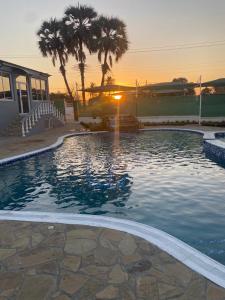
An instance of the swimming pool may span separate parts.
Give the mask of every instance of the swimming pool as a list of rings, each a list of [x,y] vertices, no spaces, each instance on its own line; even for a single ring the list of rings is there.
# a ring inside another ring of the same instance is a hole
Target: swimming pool
[[[102,134],[90,136],[73,137],[66,140],[63,146],[54,151],[6,166],[0,167],[0,209],[7,210],[24,210],[62,212],[69,212],[110,216],[133,220],[153,226],[169,233],[205,253],[225,265],[225,169],[206,158],[202,149],[202,136],[197,134],[180,132],[159,132],[155,131],[136,134],[121,134],[119,139],[112,134]]]

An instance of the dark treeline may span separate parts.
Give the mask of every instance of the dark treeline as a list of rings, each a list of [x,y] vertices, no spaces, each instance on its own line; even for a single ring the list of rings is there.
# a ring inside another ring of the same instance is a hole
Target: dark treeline
[[[77,6],[70,6],[66,8],[63,17],[59,20],[55,18],[43,22],[37,34],[39,39],[38,42],[40,51],[44,57],[51,57],[54,67],[58,61],[59,65],[59,70],[63,77],[68,94],[71,100],[74,102],[73,91],[68,82],[66,71],[66,66],[69,56],[73,57],[78,65],[80,73],[81,85],[83,91],[82,96],[83,106],[86,102],[84,88],[85,90],[85,72],[87,60],[86,51],[90,54],[96,54],[101,65],[101,86],[105,85],[106,79],[106,75],[110,72],[113,65],[113,60],[118,61],[128,49],[128,41],[125,23],[118,18],[114,17],[106,17],[98,14],[93,7],[78,4]],[[74,112],[77,119],[77,111]]]

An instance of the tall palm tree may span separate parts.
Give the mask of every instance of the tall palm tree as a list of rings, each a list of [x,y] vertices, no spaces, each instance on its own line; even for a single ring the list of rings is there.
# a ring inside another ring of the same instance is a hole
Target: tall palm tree
[[[66,45],[68,49],[68,52],[74,56],[78,62],[78,65],[80,72],[81,77],[82,95],[83,104],[85,105],[86,101],[85,96],[85,71],[86,55],[84,50],[86,46],[90,53],[92,52],[92,46],[91,46],[93,34],[92,29],[92,25],[97,16],[96,11],[91,7],[83,5],[78,5],[76,6],[69,6],[65,11],[65,15],[63,19],[66,29],[65,31],[67,36],[66,41]]]
[[[66,87],[68,93],[71,101],[75,102],[73,97],[72,92],[67,79],[65,66],[68,60],[68,54],[63,40],[62,31],[61,33],[62,26],[62,22],[52,18],[48,21],[44,21],[41,26],[37,34],[39,38],[38,44],[41,52],[44,57],[48,57],[48,56],[52,58],[52,62],[55,67],[57,59],[60,65],[59,69],[63,77]],[[74,114],[76,121],[78,118],[78,113],[77,106],[74,105]]]
[[[101,64],[102,71],[102,75],[101,86],[104,86],[105,82],[105,78],[106,74],[110,71],[113,65],[113,56],[115,57],[115,61],[118,62],[119,60],[128,49],[128,44],[129,44],[127,35],[126,30],[126,26],[124,22],[117,18],[110,18],[102,16],[95,22],[94,26],[96,29],[96,39],[97,47],[98,59]]]

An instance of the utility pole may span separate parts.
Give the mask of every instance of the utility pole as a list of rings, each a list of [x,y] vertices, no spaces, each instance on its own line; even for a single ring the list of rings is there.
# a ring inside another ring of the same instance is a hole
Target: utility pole
[[[75,98],[74,105],[76,108],[76,112],[77,114],[75,116],[75,121],[79,121],[79,107],[78,103],[79,99],[78,89],[78,85],[76,81],[75,86],[76,84]]]
[[[136,111],[136,118],[138,114],[138,82],[136,79],[136,92],[135,99],[136,109],[135,107]]]
[[[199,125],[201,125],[202,111],[202,76],[200,76],[200,83],[199,81],[200,86],[198,87],[200,87],[200,91],[199,100],[200,100],[199,103]]]

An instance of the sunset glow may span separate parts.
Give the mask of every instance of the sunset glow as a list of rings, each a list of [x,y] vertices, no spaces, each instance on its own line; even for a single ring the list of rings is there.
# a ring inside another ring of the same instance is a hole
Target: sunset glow
[[[141,85],[171,80],[176,77],[183,76],[192,81],[197,81],[201,74],[205,81],[225,76],[225,62],[224,55],[225,45],[222,27],[225,28],[224,12],[225,8],[225,2],[205,0],[196,1],[192,0],[186,2],[177,0],[167,1],[162,0],[156,1],[142,1],[127,0],[121,1],[115,0],[110,3],[100,0],[94,0],[90,2],[80,1],[81,4],[90,4],[100,13],[120,17],[126,24],[130,43],[129,50],[118,63],[114,63],[111,75],[119,84],[134,85],[137,79]],[[22,0],[18,2],[14,1],[13,7],[10,1],[1,4],[2,13],[0,30],[1,40],[1,46],[0,55],[1,59],[43,71],[51,74],[50,83],[50,90],[54,92],[65,92],[65,86],[57,65],[53,66],[50,58],[43,58],[38,50],[36,33],[42,21],[51,17],[61,18],[64,10],[73,1],[67,0],[63,1],[41,0],[37,2]],[[101,67],[95,55],[90,56],[86,50],[87,62],[85,77],[86,87],[92,82],[99,86],[101,79]],[[70,58],[66,68],[70,86],[75,89],[76,82],[80,87],[80,78],[77,63],[74,58]],[[7,19],[9,15],[14,19],[13,23],[7,23]],[[7,30],[3,24],[7,24]]]

